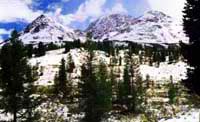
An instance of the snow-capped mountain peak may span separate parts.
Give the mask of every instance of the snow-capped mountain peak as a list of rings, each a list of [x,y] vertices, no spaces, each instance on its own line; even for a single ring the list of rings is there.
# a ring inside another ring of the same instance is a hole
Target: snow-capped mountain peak
[[[171,17],[162,12],[158,11],[146,11],[148,12],[144,13],[144,15],[138,18],[141,20],[150,21],[158,22],[159,21],[165,21],[169,19],[173,19]]]
[[[86,31],[87,32],[92,32],[94,37],[95,38],[99,39],[100,38],[111,32],[120,31],[124,31],[128,28],[130,27],[128,26],[134,24],[135,21],[133,17],[126,15],[116,14],[112,14],[110,15],[109,15],[102,17],[90,24]]]
[[[42,15],[37,18],[25,28],[25,30],[21,32],[21,33],[20,39],[26,44],[36,44],[39,42],[49,43],[52,42],[59,44],[63,43],[65,41],[72,41],[77,38],[76,34],[75,34],[74,30],[68,27],[66,27],[59,23],[55,21],[51,18],[45,15]]]
[[[160,11],[156,11],[150,10],[152,11],[148,11],[142,16],[151,15],[155,17],[161,17],[159,18],[167,17],[171,17],[169,16],[168,16],[164,13]]]
[[[131,41],[139,43],[155,43],[160,44],[177,43],[181,40],[182,41],[187,42],[187,39],[183,31],[182,23],[163,13],[159,11],[148,11],[143,15],[139,17],[135,18],[131,16],[122,14],[112,14],[101,17],[95,21],[91,23],[85,32],[91,32],[94,38],[98,40],[105,40],[103,39],[122,41]],[[20,38],[24,43],[28,44],[33,43],[31,44],[36,44],[39,42],[49,43],[52,42],[60,44],[66,41],[72,41],[79,38],[81,41],[85,41],[85,33],[81,31],[78,31],[68,27],[62,25],[46,15],[42,15],[37,18],[25,28],[25,30],[21,32]]]
[[[35,33],[39,31],[39,30],[44,28],[47,27],[47,26],[52,24],[55,23],[53,20],[46,16],[42,14],[43,15],[41,15],[37,18],[30,24],[25,28],[24,32],[26,33],[30,32]]]
[[[178,43],[180,40],[185,41],[187,40],[184,34],[181,22],[176,21],[176,20],[160,11],[148,11],[143,15],[137,18],[130,17],[132,16],[116,14],[103,17],[102,17],[91,24],[86,31],[88,32],[92,32],[94,37],[98,39],[98,40],[102,40],[106,39],[110,40],[127,41],[131,41],[139,43],[156,43],[161,44],[174,43]]]

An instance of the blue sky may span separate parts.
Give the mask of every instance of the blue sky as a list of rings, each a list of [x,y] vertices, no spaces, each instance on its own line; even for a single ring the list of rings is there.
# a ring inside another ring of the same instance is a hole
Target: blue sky
[[[10,33],[14,29],[18,29],[16,30],[20,31],[27,26],[26,25],[32,21],[37,17],[42,14],[46,14],[46,15],[51,17],[57,21],[67,26],[83,30],[87,27],[89,23],[102,16],[109,14],[117,13],[124,14],[133,15],[131,16],[137,17],[141,15],[146,11],[151,10],[159,10],[164,12],[172,16],[176,17],[181,15],[180,12],[183,7],[184,0],[0,0],[0,41],[3,39],[8,38]]]

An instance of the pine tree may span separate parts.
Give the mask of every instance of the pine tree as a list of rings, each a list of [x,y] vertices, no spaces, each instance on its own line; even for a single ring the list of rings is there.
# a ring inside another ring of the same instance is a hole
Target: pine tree
[[[84,113],[85,111],[85,116],[83,120],[83,121],[88,122],[96,121],[96,117],[94,112],[96,111],[95,108],[96,108],[95,103],[96,89],[96,81],[95,76],[94,69],[92,65],[92,63],[93,55],[91,51],[89,58],[88,56],[88,59],[87,64],[83,65],[82,68],[82,73],[80,86],[81,90],[80,92],[81,98],[79,105],[80,103],[80,108],[83,108]]]
[[[135,100],[135,112],[144,113],[146,105],[146,88],[147,90],[146,86],[143,81],[141,77],[137,75],[138,76],[135,76],[136,81],[135,84],[135,94],[133,95],[136,95]]]
[[[38,47],[37,47],[35,56],[37,57],[44,56],[46,52],[46,48],[44,44],[42,43],[44,42],[39,42],[38,45]]]
[[[77,40],[74,40],[73,44],[74,42],[73,46],[74,44],[74,48],[80,48],[81,47],[81,43],[80,39],[75,39]]]
[[[37,73],[38,67],[36,66],[32,66],[34,67],[28,66],[28,68],[26,72],[27,77],[27,81],[23,84],[26,84],[24,92],[23,106],[26,111],[24,115],[25,116],[21,116],[28,122],[33,122],[39,119],[39,113],[35,112],[35,108],[39,105],[40,105],[41,101],[41,97],[34,97],[34,95],[32,94],[36,93],[36,87],[34,86],[34,82],[37,80],[38,76],[38,71]]]
[[[28,44],[26,47],[27,47],[27,52],[28,58],[32,58],[32,56],[34,52],[33,45],[32,44]]]
[[[52,42],[51,41],[48,45],[47,43],[46,51],[55,50],[59,48],[60,47]]]
[[[130,74],[129,70],[130,72],[130,68],[127,64],[124,69],[123,79],[124,80],[120,82],[118,88],[119,86],[118,96],[118,100],[120,105],[122,106],[126,106],[126,112],[131,112],[131,110],[132,110],[134,106],[134,102],[133,100],[135,96],[133,96],[133,93],[132,95],[134,89],[133,88],[131,82],[131,78]],[[135,94],[135,91],[134,92]]]
[[[183,44],[182,42],[182,51],[183,55],[187,60],[190,66],[194,67],[194,69],[188,69],[188,79],[184,80],[183,81],[188,88],[195,93],[199,94],[200,96],[200,81],[199,83],[200,77],[200,61],[199,54],[198,54],[200,50],[200,37],[199,39],[200,31],[199,32],[200,24],[200,17],[198,13],[200,12],[200,1],[198,0],[187,0],[184,10],[184,16],[183,20],[184,30],[186,34],[189,38],[189,45]]]
[[[75,65],[72,59],[72,56],[70,52],[67,57],[67,65],[66,69],[68,73],[73,73],[73,71],[75,67]]]
[[[28,65],[26,49],[22,42],[18,39],[19,35],[18,35],[17,31],[13,31],[12,36],[11,34],[10,42],[4,45],[2,48],[0,56],[1,58],[0,65],[1,67],[0,72],[1,90],[2,88],[1,94],[2,96],[1,103],[5,113],[11,113],[13,116],[13,122],[16,122],[22,120],[30,120],[30,122],[34,120],[33,110],[37,105],[37,101],[33,95],[34,93],[34,88],[33,84],[36,79],[37,79],[37,74],[35,69]]]
[[[106,65],[104,63],[100,62],[100,66],[99,64],[96,75],[96,81],[97,83],[96,94],[97,92],[95,100],[96,104],[96,107],[97,111],[96,109],[97,115],[96,113],[97,121],[99,120],[100,121],[104,115],[112,109],[112,88],[111,79],[110,81]]]
[[[169,62],[167,63],[172,64],[174,60],[174,58],[173,53],[171,52],[169,52],[169,57],[168,55],[169,59]]]
[[[171,79],[169,86],[168,97],[169,95],[169,102],[170,104],[174,104],[176,99],[177,91],[177,89],[174,83],[173,82],[173,78],[174,77],[170,76],[170,81]]]
[[[65,49],[64,53],[66,53],[70,51],[71,47],[72,46],[70,42],[65,42]]]
[[[109,79],[106,66],[104,64],[100,64],[98,68],[97,66],[96,69],[92,63],[93,55],[93,53],[91,52],[87,63],[86,65],[82,67],[82,75],[81,82],[82,80],[81,89],[82,89],[81,93],[83,104],[85,115],[83,121],[88,122],[100,122],[102,118],[105,114],[111,110],[112,104],[112,87],[111,82]]]
[[[63,59],[61,59],[61,63],[59,69],[58,74],[56,74],[55,78],[55,82],[54,86],[55,94],[60,96],[62,100],[67,99],[65,98],[70,96],[71,88],[72,87],[71,84],[67,79],[66,69],[65,64],[65,60]]]
[[[85,46],[83,47],[90,52],[94,50],[97,50],[97,46],[94,42],[93,40],[92,42],[92,33],[87,33],[85,45],[84,43]]]
[[[132,95],[132,91],[131,91],[132,89],[131,85],[130,72],[129,73],[130,69],[130,66],[129,68],[126,64],[124,71],[123,79],[124,91],[124,100],[122,100],[126,103],[124,104],[128,107],[126,108],[131,109],[132,105],[132,100],[133,96]],[[129,111],[131,110],[127,110]]]
[[[118,94],[117,96],[118,90],[118,84],[116,80],[116,77],[114,72],[114,68],[112,66],[111,69],[110,73],[109,77],[110,75],[110,80],[112,87],[112,92],[113,96],[112,94],[113,98],[112,96],[113,99],[112,99],[114,103],[116,102],[117,98]]]
[[[186,4],[185,5],[183,13],[184,12],[183,20],[184,28],[186,34],[189,38],[190,42],[199,42],[199,38],[200,32],[199,30],[200,26],[200,17],[198,13],[200,12],[200,1],[198,0],[187,0]]]

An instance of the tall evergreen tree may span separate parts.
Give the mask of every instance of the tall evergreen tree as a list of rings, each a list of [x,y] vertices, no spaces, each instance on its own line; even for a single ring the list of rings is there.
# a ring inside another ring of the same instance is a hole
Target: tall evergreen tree
[[[133,95],[135,95],[134,100],[135,100],[134,104],[135,102],[135,107],[134,111],[135,110],[134,112],[143,113],[145,112],[146,102],[146,88],[147,90],[146,85],[148,84],[144,84],[144,83],[141,77],[137,75],[135,77],[136,81],[135,82],[134,87],[133,91],[134,89]]]
[[[81,43],[80,39],[76,39],[76,41],[75,39],[73,43],[74,47],[75,48],[80,48],[81,47]]]
[[[46,52],[46,48],[43,42],[39,42],[38,45],[38,47],[37,47],[35,56],[37,57],[44,56]]]
[[[112,99],[114,104],[117,100],[117,98],[118,94],[117,96],[118,90],[118,85],[114,71],[114,69],[112,65],[110,72],[110,76],[109,74],[111,84],[112,86]]]
[[[96,112],[97,112],[96,116],[99,117],[96,119],[100,121],[103,116],[104,118],[104,115],[112,109],[112,88],[111,79],[110,81],[109,76],[106,65],[102,62],[100,62],[100,66],[99,64],[96,75],[96,79],[97,85],[96,92],[97,94],[95,99],[96,105],[96,110],[97,108]]]
[[[72,87],[71,84],[67,79],[66,69],[65,64],[65,60],[63,59],[61,59],[61,65],[60,65],[58,73],[55,77],[55,82],[54,87],[55,93],[61,97],[61,99],[65,99],[65,98],[70,96],[71,88]]]
[[[84,43],[84,48],[90,52],[94,51],[92,50],[97,50],[97,46],[93,40],[92,42],[92,33],[87,33],[86,40],[85,45]]]
[[[173,82],[173,78],[174,77],[170,76],[170,80],[171,80],[169,84],[169,88],[168,92],[169,102],[170,104],[174,104],[176,102],[176,98],[177,92],[178,92],[176,87],[174,83]]]
[[[83,101],[83,105],[85,114],[83,121],[88,122],[100,122],[102,118],[105,114],[111,110],[112,104],[112,87],[111,82],[109,79],[107,69],[105,65],[104,64],[100,64],[98,68],[97,66],[96,69],[92,63],[93,56],[92,53],[91,54],[89,57],[88,63],[84,66],[82,68],[82,79],[81,77],[82,83],[81,87],[82,89],[82,93],[81,93]]]
[[[66,69],[68,73],[72,73],[75,67],[75,65],[73,61],[71,53],[69,53],[67,57],[67,65]]]
[[[126,106],[126,110],[128,110],[125,112],[133,112],[135,111],[135,107],[136,91],[135,86],[133,86],[132,82],[131,84],[131,79],[130,68],[127,64],[124,69],[123,80],[120,84],[119,82],[119,95],[118,97],[120,104],[124,106],[124,105]]]
[[[130,109],[132,105],[131,106],[132,102],[131,98],[133,97],[131,93],[132,93],[131,90],[131,82],[130,71],[129,73],[130,69],[130,66],[129,68],[126,64],[124,71],[123,79],[124,91],[124,99],[125,105],[126,105],[128,109]]]
[[[72,46],[73,45],[69,42],[65,42],[65,46],[63,47],[65,47],[65,51],[63,52],[65,53],[69,52]]]
[[[27,52],[28,58],[32,58],[33,53],[34,53],[33,45],[31,44],[29,44],[25,47],[27,48]]]
[[[184,16],[183,20],[184,30],[186,34],[189,38],[189,45],[183,44],[182,42],[182,51],[183,55],[187,60],[190,66],[194,67],[194,69],[188,69],[188,79],[183,81],[186,85],[188,87],[194,92],[200,95],[200,73],[200,61],[199,54],[198,54],[200,50],[200,29],[199,31],[200,25],[200,18],[199,14],[200,10],[200,1],[198,0],[187,0],[184,10]]]
[[[96,117],[94,112],[96,111],[95,108],[96,108],[95,103],[96,89],[95,90],[96,86],[94,68],[93,69],[92,62],[93,57],[92,52],[91,54],[88,58],[87,64],[82,66],[82,71],[81,75],[82,73],[81,81],[82,83],[80,85],[81,91],[80,95],[81,95],[80,105],[82,105],[79,107],[83,108],[84,113],[85,111],[85,116],[83,120],[83,121],[87,122],[91,122],[96,120]]]
[[[46,51],[55,50],[60,48],[61,47],[57,45],[52,42],[51,41],[48,45],[47,43],[46,50]]]
[[[13,31],[12,36],[11,34],[10,42],[4,45],[2,48],[0,56],[1,57],[0,66],[1,67],[0,72],[1,90],[2,88],[1,94],[2,96],[1,103],[5,113],[11,113],[13,116],[13,120],[11,121],[16,122],[22,120],[27,120],[33,121],[34,116],[33,114],[33,110],[36,106],[37,105],[36,100],[33,95],[34,91],[34,87],[33,84],[36,79],[37,79],[37,75],[36,71],[32,67],[28,65],[26,49],[22,42],[18,39],[19,35],[18,35],[17,31]]]
[[[189,38],[189,39],[191,43],[198,42],[199,42],[199,38],[200,32],[199,30],[200,26],[200,17],[198,13],[200,12],[200,1],[198,0],[185,0],[187,1],[184,8],[184,16],[183,20],[184,28],[185,32]]]

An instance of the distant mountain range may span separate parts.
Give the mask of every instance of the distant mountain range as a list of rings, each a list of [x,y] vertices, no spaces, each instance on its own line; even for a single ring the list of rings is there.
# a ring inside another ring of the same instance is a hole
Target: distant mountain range
[[[142,16],[135,18],[131,16],[119,14],[113,14],[101,17],[95,21],[91,23],[85,31],[76,30],[72,28],[63,25],[44,15],[42,15],[37,18],[24,29],[20,34],[20,39],[26,44],[36,44],[39,42],[49,43],[52,42],[60,44],[66,41],[72,41],[76,39],[80,39],[81,41],[85,41],[85,36],[87,32],[91,32],[93,36],[94,40],[99,41],[107,40],[126,41],[130,41],[139,43],[170,44],[177,43],[181,41],[187,42],[187,39],[184,34],[181,23],[161,12],[157,11],[149,11]]]

